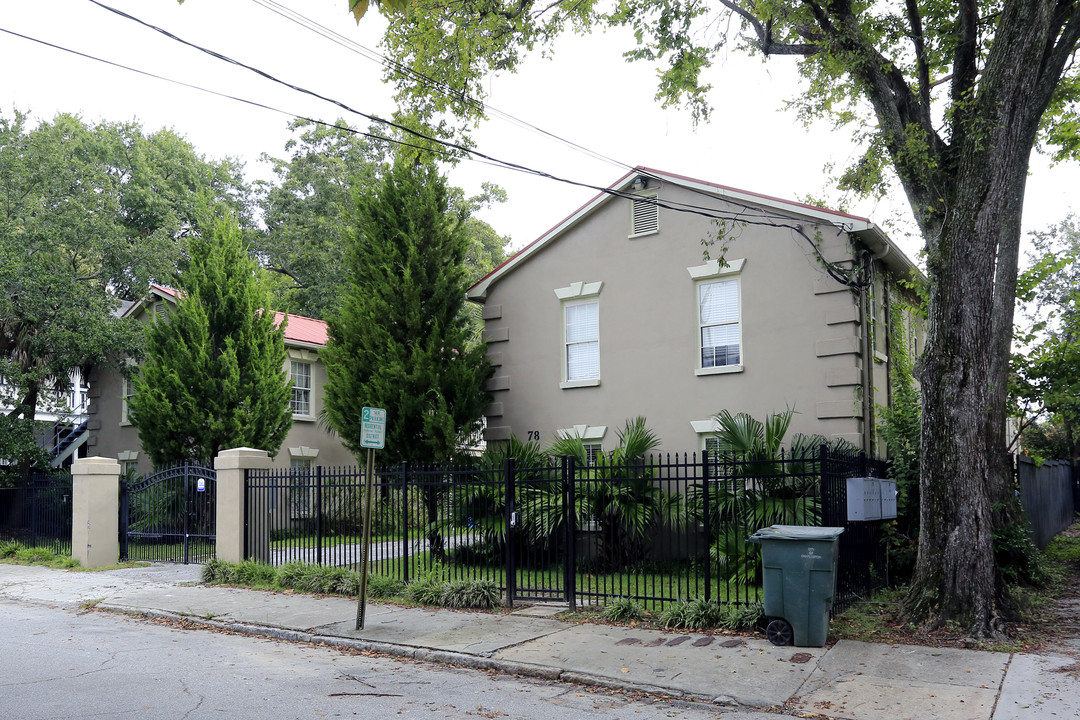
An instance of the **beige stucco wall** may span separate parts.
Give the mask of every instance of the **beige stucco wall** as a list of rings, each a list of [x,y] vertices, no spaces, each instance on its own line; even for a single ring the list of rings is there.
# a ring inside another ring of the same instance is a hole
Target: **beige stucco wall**
[[[717,231],[708,218],[660,209],[659,233],[629,239],[630,201],[614,198],[490,287],[484,310],[490,358],[497,367],[489,386],[493,399],[488,418],[489,440],[504,439],[512,433],[524,440],[534,431],[546,445],[558,430],[578,425],[608,426],[602,442],[605,450],[616,445],[616,432],[627,419],[643,414],[671,452],[697,451],[702,440],[690,423],[707,419],[724,408],[758,417],[793,406],[796,412],[790,432],[817,433],[862,442],[860,311],[857,295],[828,277],[807,242],[789,229],[751,225],[729,229],[733,237],[726,251],[727,261],[744,260],[741,274],[742,372],[698,376],[697,286],[686,268],[705,263],[701,239]],[[599,296],[600,386],[563,389],[563,307],[554,290],[575,282],[604,282]],[[808,218],[802,223],[807,234],[818,239],[823,253],[831,261],[851,260],[851,239],[831,226],[816,227]],[[660,190],[661,199],[738,210],[722,202],[666,183]]]
[[[123,402],[121,377],[118,370],[98,366],[91,375],[89,397],[90,432],[88,454],[124,460],[137,452],[138,471],[144,475],[152,470],[148,455],[142,449],[136,428],[128,423],[121,422]],[[324,365],[318,361],[314,348],[289,347],[293,355],[312,362],[312,412],[310,416],[296,417],[283,445],[271,461],[271,467],[288,468],[293,454],[311,458],[314,464],[329,465],[357,465],[357,460],[338,439],[321,429],[317,421],[323,406],[323,394],[327,377]],[[286,362],[284,369],[288,371],[291,360]]]

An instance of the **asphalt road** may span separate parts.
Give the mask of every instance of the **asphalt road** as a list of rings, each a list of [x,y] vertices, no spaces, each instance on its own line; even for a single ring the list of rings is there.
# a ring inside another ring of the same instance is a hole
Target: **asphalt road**
[[[79,611],[35,603],[0,600],[0,624],[3,655],[0,676],[0,719],[39,720],[64,718],[249,719],[364,717],[371,720],[386,718],[486,718],[648,720],[655,718],[762,720],[777,716],[590,691],[580,687],[368,655],[347,654],[329,648],[170,626],[107,613]]]

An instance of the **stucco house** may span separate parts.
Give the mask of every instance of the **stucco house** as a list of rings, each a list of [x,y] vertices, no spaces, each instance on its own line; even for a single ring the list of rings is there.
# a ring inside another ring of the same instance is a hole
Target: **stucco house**
[[[292,396],[293,424],[273,462],[273,467],[303,470],[318,465],[354,465],[357,461],[336,436],[321,428],[318,421],[323,405],[326,372],[318,354],[327,342],[327,326],[323,321],[296,315],[275,313],[279,323],[286,318],[285,341],[288,357],[285,367],[293,386]],[[142,449],[136,428],[127,419],[127,402],[132,393],[132,383],[116,369],[96,367],[89,378],[88,437],[89,455],[117,458],[123,469],[145,474],[152,470],[148,454]],[[145,320],[169,312],[169,306],[176,302],[176,290],[154,284],[142,300],[124,309],[121,316]]]
[[[896,281],[923,276],[869,219],[638,166],[468,289],[468,299],[481,304],[489,358],[496,370],[487,387],[493,398],[487,413],[486,440],[535,439],[544,444],[563,434],[575,434],[595,449],[610,450],[625,419],[643,415],[662,440],[664,451],[687,452],[705,449],[718,411],[747,412],[758,418],[791,407],[795,410],[791,431],[846,439],[876,456],[885,452],[876,438],[877,406],[890,404],[888,323],[894,300],[907,292]],[[922,331],[905,311],[912,351],[921,351]]]

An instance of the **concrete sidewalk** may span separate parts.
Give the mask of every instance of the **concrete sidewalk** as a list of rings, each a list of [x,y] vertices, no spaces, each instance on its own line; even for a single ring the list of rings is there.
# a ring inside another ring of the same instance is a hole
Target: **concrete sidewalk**
[[[1080,716],[1080,683],[1076,658],[1069,655],[1032,655],[840,641],[830,648],[775,647],[763,638],[676,632],[562,622],[547,616],[559,609],[536,606],[501,615],[369,604],[365,630],[355,631],[356,603],[350,600],[197,585],[200,567],[165,565],[99,572],[73,572],[0,564],[0,599],[73,607],[92,600],[102,609],[172,618],[181,617],[213,627],[296,641],[323,643],[411,658],[564,681],[666,694],[690,700],[791,712],[819,717],[876,720],[951,718],[999,720]]]

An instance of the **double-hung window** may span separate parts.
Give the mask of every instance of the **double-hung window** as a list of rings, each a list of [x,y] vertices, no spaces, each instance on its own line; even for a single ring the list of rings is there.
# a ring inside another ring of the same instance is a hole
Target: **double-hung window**
[[[130,424],[129,412],[130,410],[130,403],[135,393],[135,387],[134,378],[126,375],[121,378],[122,389],[121,408],[121,417],[120,421],[122,425]]]
[[[599,379],[599,324],[598,301],[593,300],[565,305],[565,375],[567,382],[589,381]]]
[[[718,367],[737,366],[741,364],[741,338],[739,296],[739,282],[737,278],[732,278],[699,283],[698,292],[701,362],[701,369]]]
[[[555,289],[555,295],[561,302],[563,317],[562,388],[586,387],[600,385],[599,346],[599,296],[603,286],[602,282],[573,282],[569,286]]]
[[[697,375],[722,373],[741,372],[743,365],[741,288],[741,273],[745,263],[745,259],[735,259],[722,264],[717,259],[703,265],[686,268],[695,282],[697,325]]]
[[[311,363],[291,360],[290,378],[292,387],[291,410],[294,415],[311,416]]]

